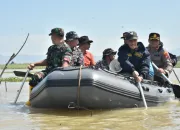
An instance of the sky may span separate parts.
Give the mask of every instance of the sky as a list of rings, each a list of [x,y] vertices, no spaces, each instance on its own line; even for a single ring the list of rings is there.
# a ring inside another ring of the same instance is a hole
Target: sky
[[[111,47],[116,51],[123,44],[123,40],[120,38],[125,31],[136,31],[139,37],[139,41],[143,42],[146,47],[148,44],[148,36],[150,32],[159,32],[166,49],[173,52],[178,51],[179,53],[180,45],[179,41],[180,31],[180,7],[179,9],[180,1],[178,0],[172,0],[172,2],[167,0],[151,0],[147,1],[143,0],[105,0],[13,0],[0,0],[0,55],[11,55],[19,49],[23,43],[28,33],[30,34],[26,44],[20,53],[22,55],[45,55],[49,46],[52,45],[50,37],[48,35],[53,27],[62,27],[66,32],[71,31],[76,31],[79,36],[86,35],[94,41],[91,46],[90,51],[96,56],[101,56],[104,49]]]

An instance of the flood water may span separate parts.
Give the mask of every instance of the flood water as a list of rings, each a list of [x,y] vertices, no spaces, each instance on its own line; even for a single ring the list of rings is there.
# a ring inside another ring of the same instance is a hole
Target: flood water
[[[82,111],[74,110],[47,109],[41,109],[29,108],[23,104],[28,100],[28,83],[25,83],[24,88],[23,88],[16,105],[13,103],[17,94],[17,91],[22,83],[7,83],[5,88],[5,84],[3,81],[0,86],[0,130],[180,130],[180,105],[179,101],[175,100],[165,104],[164,106],[152,107],[145,110],[142,108],[123,109],[117,110],[92,110],[94,111],[88,110],[80,110]],[[174,74],[172,74],[170,80],[176,81]],[[175,69],[176,73],[180,76],[180,69]],[[5,77],[7,77],[9,73],[5,73]],[[5,91],[7,86],[7,92]]]

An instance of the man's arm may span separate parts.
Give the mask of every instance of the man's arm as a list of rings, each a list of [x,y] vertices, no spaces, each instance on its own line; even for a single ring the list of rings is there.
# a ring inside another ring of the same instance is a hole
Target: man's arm
[[[47,59],[45,59],[39,62],[32,63],[28,65],[28,69],[32,70],[35,66],[47,66]]]
[[[44,59],[44,60],[37,62],[34,63],[35,66],[47,66],[47,59]]]
[[[73,54],[71,50],[68,48],[67,48],[63,56],[62,57],[62,66],[59,67],[68,67],[72,61]]]
[[[141,63],[140,72],[140,76],[144,77],[142,78],[147,78],[147,77],[149,73],[150,63],[151,61],[149,52],[146,50],[145,51],[145,52],[143,56],[142,62]]]
[[[131,72],[135,71],[135,68],[133,64],[129,61],[129,56],[128,58],[127,52],[120,49],[119,48],[118,57],[118,61],[119,61],[121,66],[124,72],[125,71],[133,73]]]

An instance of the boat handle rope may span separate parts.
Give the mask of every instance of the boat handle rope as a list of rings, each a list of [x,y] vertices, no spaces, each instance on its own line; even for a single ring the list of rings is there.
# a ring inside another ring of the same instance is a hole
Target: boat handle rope
[[[79,69],[79,78],[78,82],[77,95],[77,103],[71,102],[69,103],[68,108],[69,109],[73,109],[77,108],[79,111],[80,108],[86,110],[90,111],[91,113],[91,117],[92,115],[92,110],[88,109],[84,107],[80,107],[80,90],[81,84],[82,74],[81,70],[82,72],[82,64]]]
[[[82,68],[82,64],[79,69],[79,78],[78,82],[77,95],[77,103],[78,109],[80,106],[80,89],[81,85],[82,73],[81,74]]]

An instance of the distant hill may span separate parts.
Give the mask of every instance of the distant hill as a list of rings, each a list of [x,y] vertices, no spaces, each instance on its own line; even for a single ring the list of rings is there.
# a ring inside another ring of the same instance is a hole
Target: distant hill
[[[45,56],[47,55],[19,55],[13,59],[13,62],[16,63],[30,63],[42,60],[47,57]],[[0,64],[4,64],[9,60],[10,56],[6,56],[0,55]],[[94,56],[95,61],[97,61],[101,59],[103,57],[99,56]]]

